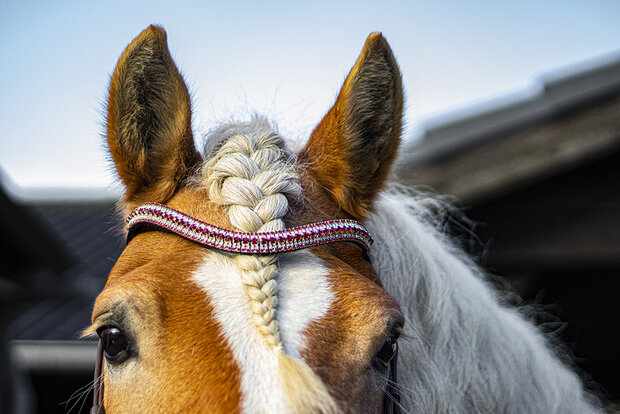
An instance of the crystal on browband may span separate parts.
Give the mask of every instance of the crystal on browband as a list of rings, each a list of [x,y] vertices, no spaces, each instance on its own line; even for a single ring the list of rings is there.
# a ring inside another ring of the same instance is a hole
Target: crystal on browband
[[[224,229],[196,219],[180,211],[162,204],[154,203],[146,203],[140,205],[127,216],[126,223],[126,228],[128,232],[137,225],[141,223],[147,223],[164,228],[183,237],[209,247],[236,253],[253,254],[268,254],[292,251],[334,242],[347,241],[355,242],[368,249],[373,242],[371,237],[363,225],[356,221],[347,219],[338,219],[309,224],[273,232],[255,233],[236,232]]]

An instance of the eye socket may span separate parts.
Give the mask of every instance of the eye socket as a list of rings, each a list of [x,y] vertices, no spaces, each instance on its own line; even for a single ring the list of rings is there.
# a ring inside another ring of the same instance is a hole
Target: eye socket
[[[129,347],[127,337],[122,331],[115,327],[104,327],[97,332],[101,340],[105,358],[111,364],[119,364],[125,361],[129,358]]]
[[[388,371],[389,365],[391,361],[394,357],[397,351],[398,347],[398,333],[393,333],[386,337],[385,341],[382,346],[373,358],[372,363],[373,367],[383,374]]]

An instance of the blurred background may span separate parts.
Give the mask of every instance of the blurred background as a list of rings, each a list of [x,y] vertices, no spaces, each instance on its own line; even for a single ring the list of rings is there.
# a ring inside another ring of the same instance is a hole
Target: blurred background
[[[0,2],[0,255],[0,413],[88,412],[87,392],[94,364],[95,343],[79,339],[80,331],[88,325],[93,302],[124,245],[114,205],[120,194],[103,145],[106,90],[112,70],[125,45],[152,22],[166,27],[170,49],[192,92],[195,137],[199,148],[203,134],[220,121],[261,113],[275,120],[283,136],[303,141],[332,104],[368,33],[381,30],[388,40],[401,67],[407,98],[405,140],[395,173],[402,182],[453,195],[472,221],[475,237],[457,221],[446,224],[485,268],[510,284],[525,302],[544,312],[530,314],[544,330],[561,339],[589,388],[610,399],[619,400],[620,340],[620,190],[620,2],[612,0],[495,2],[491,1],[383,1],[256,2],[110,2],[44,1]]]

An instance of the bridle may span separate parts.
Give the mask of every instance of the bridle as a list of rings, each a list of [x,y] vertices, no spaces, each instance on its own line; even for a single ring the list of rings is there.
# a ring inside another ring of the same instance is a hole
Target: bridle
[[[388,382],[384,393],[383,410],[383,414],[400,414],[401,410],[400,398],[400,391],[397,382],[397,371],[398,347],[397,347],[393,357],[390,362],[390,373]]]
[[[246,233],[227,230],[196,219],[180,211],[162,204],[146,203],[140,205],[128,215],[126,221],[127,243],[138,233],[139,229],[145,225],[169,231],[207,247],[242,254],[271,254],[292,251],[330,243],[346,241],[358,243],[366,250],[374,243],[366,228],[357,221],[345,219],[330,220],[273,232],[259,233]],[[390,363],[390,376],[384,393],[383,410],[384,414],[400,414],[400,394],[397,382],[397,365],[398,347]],[[104,383],[102,375],[104,363],[104,352],[101,338],[98,345],[93,387],[93,405],[89,414],[105,414],[104,402]]]
[[[93,393],[93,405],[90,411],[90,414],[105,414],[105,411],[103,403],[104,398],[104,386],[102,373],[103,371],[103,344],[101,338],[98,342],[97,353],[97,358],[94,372]]]

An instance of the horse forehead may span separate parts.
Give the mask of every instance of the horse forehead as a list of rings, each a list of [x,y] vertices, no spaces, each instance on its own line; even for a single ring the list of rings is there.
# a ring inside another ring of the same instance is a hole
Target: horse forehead
[[[241,271],[235,264],[234,256],[213,252],[205,258],[203,263],[194,273],[192,278],[204,291],[214,309],[212,317],[216,319],[236,361],[240,366],[242,374],[241,383],[243,399],[243,407],[250,413],[260,408],[266,412],[286,412],[290,411],[278,367],[277,355],[272,348],[268,346],[253,320],[254,316],[248,296],[247,289],[242,280]],[[285,352],[292,357],[301,357],[310,341],[307,337],[307,329],[313,322],[322,318],[327,314],[334,299],[328,276],[329,270],[322,261],[308,250],[282,254],[279,261],[278,282],[279,287],[277,312],[277,321]]]
[[[209,305],[201,311],[191,312],[193,323],[201,324],[200,319],[217,329],[217,336],[225,338],[221,345],[228,349],[239,374],[239,381],[229,385],[240,392],[243,411],[254,412],[258,406],[266,412],[290,412],[279,372],[277,356],[267,344],[254,323],[250,300],[234,255],[202,248],[175,235],[159,232],[138,235],[127,249],[130,254],[117,264],[138,264],[137,260],[149,262],[128,279],[147,277],[156,279],[157,290],[164,290],[174,295],[190,289],[199,291]],[[326,330],[338,331],[345,322],[341,316],[351,313],[347,306],[359,306],[358,302],[343,298],[344,293],[366,286],[377,287],[368,277],[343,278],[342,272],[352,257],[360,256],[358,249],[347,244],[339,244],[330,249],[318,248],[280,254],[278,262],[278,288],[277,321],[285,352],[293,357],[303,358],[313,366],[323,366],[331,357],[324,352],[314,349],[318,345],[339,355],[347,350],[336,345],[338,341],[324,341]],[[224,208],[210,202],[194,191],[179,192],[168,204],[195,217],[222,227],[231,227]],[[186,263],[187,273],[170,276],[180,270],[181,263]],[[314,217],[304,214],[298,219],[314,221]],[[215,367],[204,366],[208,361],[201,361],[207,373]],[[185,285],[183,289],[172,289],[171,285]],[[366,305],[370,302],[369,296],[364,295]],[[204,308],[197,300],[195,308]],[[347,282],[348,288],[344,289],[341,282]],[[356,272],[351,268],[346,274]]]

